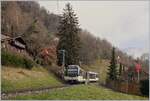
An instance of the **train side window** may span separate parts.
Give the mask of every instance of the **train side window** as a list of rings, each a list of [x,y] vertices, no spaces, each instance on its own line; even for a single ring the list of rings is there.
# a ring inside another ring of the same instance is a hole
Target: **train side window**
[[[91,74],[88,76],[92,79],[96,78],[95,77],[95,74]]]
[[[84,75],[83,74],[82,70],[80,70],[79,73],[80,76]]]

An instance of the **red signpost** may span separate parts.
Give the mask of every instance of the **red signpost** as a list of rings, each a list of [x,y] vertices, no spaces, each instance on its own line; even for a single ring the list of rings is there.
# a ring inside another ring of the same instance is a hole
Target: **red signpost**
[[[142,69],[140,64],[136,64],[135,68],[137,73],[141,71],[141,69]]]
[[[139,81],[139,72],[141,72],[141,68],[142,69],[140,64],[136,63],[135,68],[135,70],[138,74],[138,83]]]

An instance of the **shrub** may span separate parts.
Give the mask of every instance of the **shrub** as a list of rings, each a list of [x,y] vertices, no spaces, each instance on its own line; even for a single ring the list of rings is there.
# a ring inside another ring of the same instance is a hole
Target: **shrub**
[[[25,58],[23,59],[24,61],[24,66],[29,69],[31,69],[33,66],[33,62],[32,61]]]
[[[140,83],[140,90],[143,95],[148,96],[149,96],[149,79],[145,79],[147,80],[141,80]]]
[[[37,60],[36,58],[36,63],[41,65],[42,63],[42,61],[39,57]]]
[[[32,60],[25,57],[20,56],[15,54],[13,54],[7,51],[2,51],[1,54],[1,61],[2,65],[8,65],[6,66],[10,65],[9,66],[21,67],[25,68],[30,69],[34,66],[34,62]]]

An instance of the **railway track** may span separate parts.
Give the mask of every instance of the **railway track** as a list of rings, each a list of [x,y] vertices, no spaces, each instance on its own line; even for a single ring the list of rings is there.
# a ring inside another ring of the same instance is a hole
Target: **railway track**
[[[11,99],[9,98],[15,97],[19,95],[24,95],[35,94],[39,94],[44,92],[48,92],[52,90],[53,89],[63,89],[74,85],[67,85],[69,84],[61,86],[49,87],[34,89],[32,89],[20,90],[8,92],[2,92],[1,95],[1,99],[4,100]]]
[[[19,95],[23,95],[21,96],[25,95],[34,94],[38,94],[42,93],[49,92],[54,89],[62,89],[70,87],[80,85],[84,85],[82,84],[66,84],[62,86],[48,87],[43,88],[33,89],[19,90],[7,92],[2,92],[1,95],[1,99],[4,100],[10,99]],[[98,83],[92,83],[90,84],[98,85]]]

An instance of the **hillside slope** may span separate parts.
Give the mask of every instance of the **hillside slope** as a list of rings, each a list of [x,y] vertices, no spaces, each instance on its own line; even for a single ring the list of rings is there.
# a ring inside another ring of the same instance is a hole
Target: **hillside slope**
[[[1,77],[2,83],[1,87],[2,92],[6,92],[19,90],[34,89],[46,87],[60,86],[63,85],[52,73],[50,73],[45,69],[41,67],[37,68],[32,68],[32,70],[29,70],[21,68],[6,67],[2,66],[2,70],[1,74],[2,73]]]
[[[33,1],[28,1],[24,2],[20,1],[2,1],[2,5],[1,9],[2,13],[2,34],[3,34],[14,37],[16,36],[20,36],[21,35],[27,45],[28,52],[35,57],[42,58],[38,55],[44,47],[51,47],[51,43],[55,46],[53,43],[55,37],[56,38],[58,34],[58,31],[59,23],[61,19],[60,15],[55,14],[55,12],[52,13],[51,10],[47,11],[44,7],[40,7],[40,3]],[[86,30],[81,29],[80,27],[80,37],[82,45],[81,46],[80,52],[80,56],[79,56],[82,63],[87,65],[99,58],[106,59],[110,59],[111,55],[112,44],[108,40],[94,36],[94,35]],[[116,53],[122,58],[122,61],[129,62],[132,60],[128,55],[121,51],[122,50],[117,49]],[[37,23],[33,23],[36,22],[37,20]],[[34,27],[35,24],[35,29]],[[28,30],[31,29],[33,30]]]

